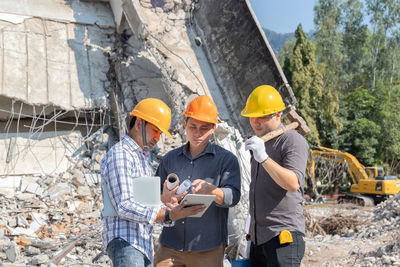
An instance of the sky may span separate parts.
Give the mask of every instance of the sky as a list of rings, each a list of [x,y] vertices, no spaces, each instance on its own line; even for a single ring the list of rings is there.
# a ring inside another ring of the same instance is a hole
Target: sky
[[[314,6],[317,2],[317,0],[249,0],[250,3],[262,27],[272,30],[278,33],[289,33],[295,31],[299,23],[301,23],[304,31],[309,33],[314,27],[313,18],[314,12],[313,10]]]

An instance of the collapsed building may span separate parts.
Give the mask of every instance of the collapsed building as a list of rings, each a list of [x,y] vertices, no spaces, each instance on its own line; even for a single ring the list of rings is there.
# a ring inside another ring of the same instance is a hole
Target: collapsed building
[[[149,97],[160,98],[169,105],[173,114],[171,132],[174,138],[162,137],[157,147],[152,151],[154,168],[164,153],[185,143],[182,114],[187,103],[200,94],[211,96],[218,107],[220,122],[212,140],[234,153],[239,159],[242,175],[242,198],[240,204],[230,210],[230,245],[240,244],[237,254],[245,251],[244,227],[248,206],[248,188],[250,177],[249,154],[244,151],[243,138],[251,134],[249,122],[239,115],[250,92],[260,84],[270,84],[279,90],[287,107],[293,108],[296,100],[248,1],[184,0],[29,0],[25,1],[3,0],[0,4],[0,143],[2,148],[0,156],[0,261],[26,264],[57,264],[67,260],[76,264],[93,263],[108,264],[107,258],[102,256],[100,234],[101,189],[99,185],[100,161],[103,155],[126,132],[129,113],[140,100]]]

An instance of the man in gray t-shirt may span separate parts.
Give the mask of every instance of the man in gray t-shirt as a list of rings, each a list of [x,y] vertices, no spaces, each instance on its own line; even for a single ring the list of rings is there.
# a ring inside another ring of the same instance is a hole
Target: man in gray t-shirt
[[[295,131],[289,131],[264,143],[261,137],[268,133],[281,127],[281,112],[286,108],[279,93],[273,86],[263,85],[258,87],[251,93],[241,114],[249,119],[251,125],[256,135],[245,141],[245,149],[253,152],[251,163],[250,206],[251,223],[250,228],[251,243],[250,258],[253,266],[299,266],[304,255],[305,245],[304,239],[305,231],[305,222],[301,204],[303,200],[304,188],[304,178],[309,148],[305,139]]]

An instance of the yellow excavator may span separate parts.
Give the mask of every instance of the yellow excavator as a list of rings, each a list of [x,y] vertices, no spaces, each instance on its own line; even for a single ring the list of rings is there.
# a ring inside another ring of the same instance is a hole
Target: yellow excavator
[[[315,159],[318,158],[341,163],[346,163],[348,172],[352,182],[349,193],[343,195],[338,198],[338,203],[351,202],[366,206],[376,204],[386,199],[388,196],[396,194],[400,192],[400,179],[395,176],[385,176],[384,171],[382,167],[365,167],[358,161],[356,157],[349,153],[333,149],[318,146],[310,150],[310,157],[309,157],[307,170],[311,178],[315,182]]]

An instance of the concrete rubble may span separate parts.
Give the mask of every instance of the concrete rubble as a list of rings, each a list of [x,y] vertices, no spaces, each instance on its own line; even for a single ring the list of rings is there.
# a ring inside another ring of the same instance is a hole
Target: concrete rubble
[[[104,154],[108,141],[107,135],[100,135],[92,142],[96,144],[92,150],[84,150],[74,162],[74,167],[63,173],[38,177],[32,176],[20,176],[20,183],[14,187],[14,195],[7,192],[0,192],[0,262],[5,263],[22,264],[29,266],[47,266],[51,262],[56,264],[57,255],[70,245],[75,245],[57,262],[62,265],[68,263],[68,266],[82,266],[95,264],[109,266],[111,261],[102,253],[101,234],[102,225],[100,218],[100,213],[102,206],[99,170],[92,167],[97,165]],[[89,168],[84,166],[86,161]]]
[[[0,130],[0,176],[0,262],[5,266],[110,266],[111,262],[104,253],[101,242],[102,224],[100,218],[102,207],[100,180],[100,162],[107,150],[125,133],[129,113],[137,102],[147,97],[161,98],[171,107],[173,115],[171,129],[173,139],[163,135],[158,145],[152,152],[152,164],[155,170],[163,154],[186,143],[183,127],[182,113],[187,103],[197,96],[205,94],[211,96],[217,104],[221,121],[212,140],[238,156],[242,173],[242,197],[240,203],[229,212],[229,246],[238,246],[238,256],[247,255],[244,227],[248,209],[248,197],[250,177],[249,153],[244,151],[243,137],[250,134],[248,120],[238,115],[249,93],[262,82],[273,85],[280,90],[287,105],[295,105],[294,96],[289,94],[289,86],[266,40],[247,5],[247,1],[177,0],[109,0],[61,1],[41,0],[42,8],[37,8],[35,0],[18,1],[5,0],[0,3],[0,25],[2,37],[9,41],[5,47],[0,47],[0,58],[7,63],[0,73],[5,82],[0,93]],[[307,256],[312,258],[330,245],[349,244],[349,257],[338,263],[326,262],[327,266],[400,266],[399,254],[400,202],[399,197],[393,197],[378,206],[374,212],[339,206],[332,209],[308,209]],[[346,227],[337,223],[334,234],[324,230],[322,220],[329,223],[346,222]],[[161,227],[156,225],[153,238],[156,243]],[[213,20],[221,18],[221,9],[225,18],[215,27]],[[45,65],[49,57],[57,59]],[[343,211],[348,214],[339,219]]]
[[[379,236],[387,236],[386,241],[384,245],[371,252],[365,253],[355,253],[360,260],[354,266],[360,267],[375,266],[400,266],[400,194],[391,197],[387,200],[379,204],[375,210],[374,210],[372,219],[370,223],[363,225],[357,234],[357,238],[364,239],[373,239]]]
[[[306,206],[306,214],[308,225],[306,241],[307,245],[305,259],[303,262],[306,266],[350,266],[365,267],[370,266],[400,266],[400,234],[399,230],[400,224],[400,195],[391,196],[391,197],[374,208],[365,208],[354,205],[340,205],[326,206],[314,205]],[[327,231],[322,234],[314,227],[316,222],[320,222],[327,219],[337,220],[338,226],[330,228],[338,230],[336,234]],[[357,222],[352,227],[347,228],[340,219],[341,217],[347,220],[351,219]],[[316,263],[316,259],[321,259],[317,262]]]

